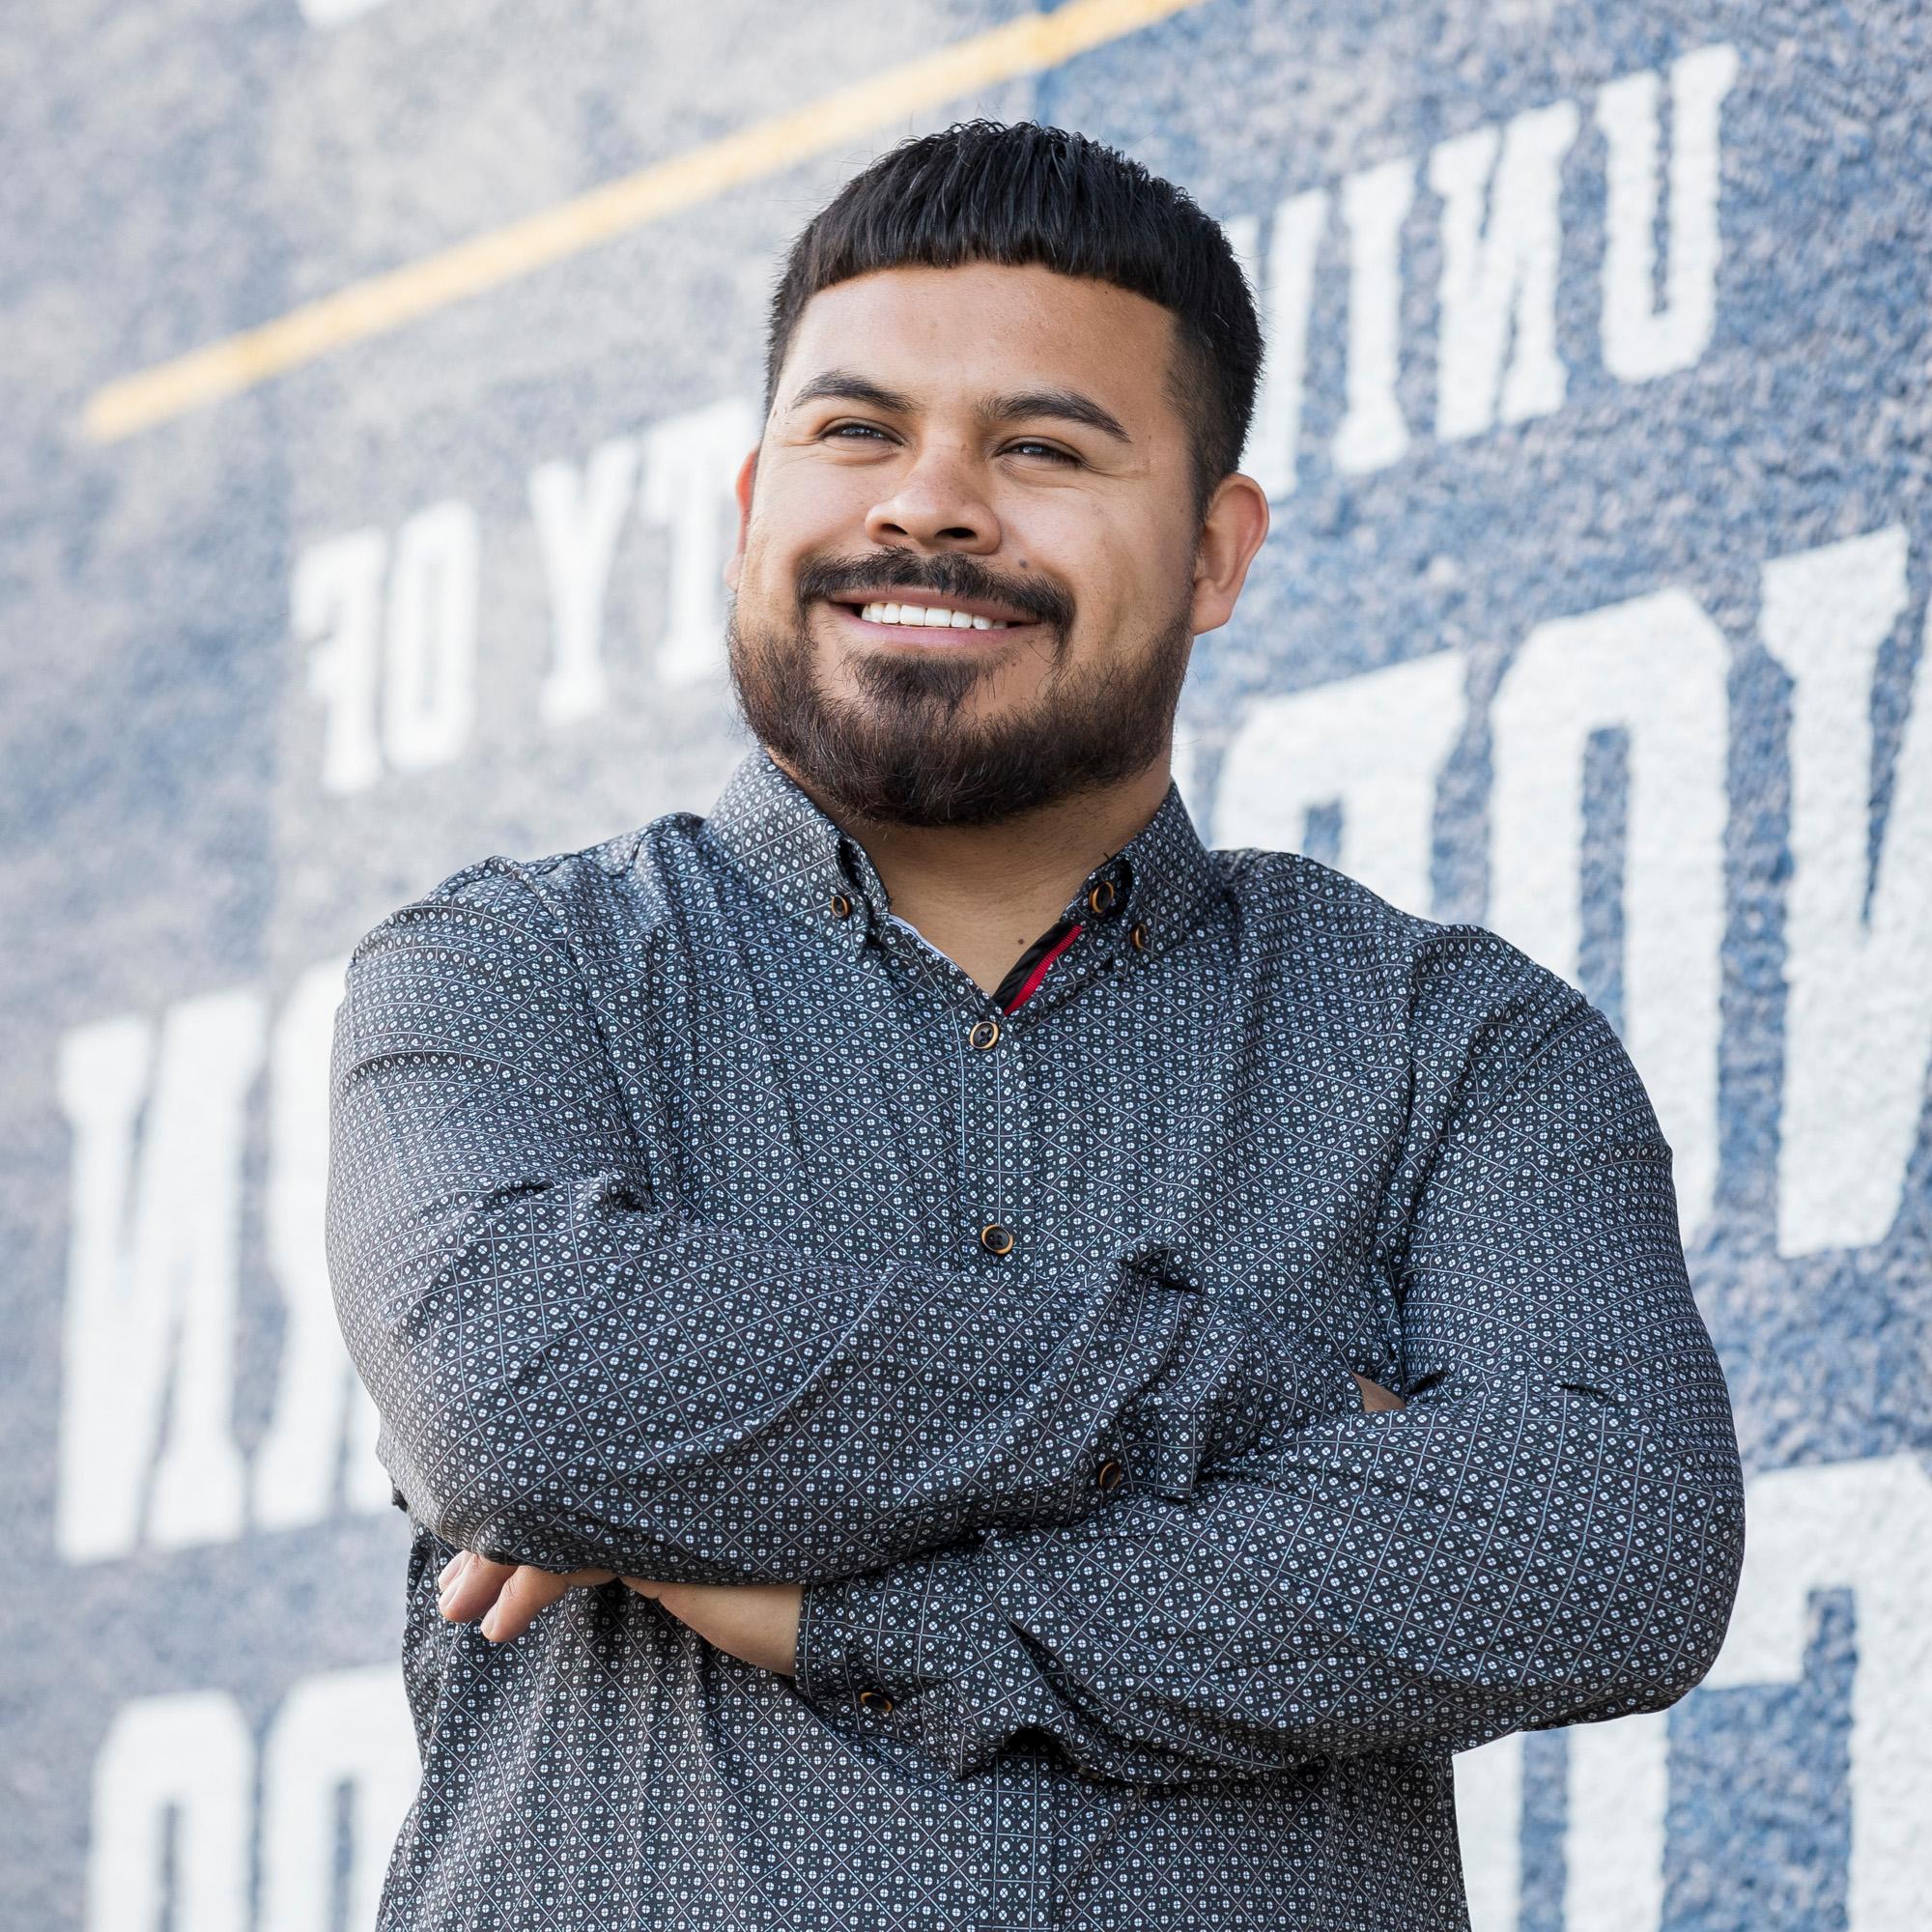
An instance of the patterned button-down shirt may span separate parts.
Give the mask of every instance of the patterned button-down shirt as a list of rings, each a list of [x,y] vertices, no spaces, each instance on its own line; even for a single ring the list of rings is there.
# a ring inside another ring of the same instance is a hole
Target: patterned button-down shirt
[[[1021,979],[991,998],[894,914],[867,855],[755,752],[707,819],[679,813],[576,854],[470,866],[377,926],[355,951],[334,1040],[328,1251],[346,1339],[383,1418],[379,1451],[413,1528],[402,1653],[423,1771],[383,1893],[382,1932],[463,1927],[1028,1932],[1040,1928],[1448,1928],[1465,1925],[1449,1754],[1501,1733],[1662,1707],[1702,1676],[1721,1640],[1742,1550],[1741,1478],[1724,1383],[1687,1283],[1666,1142],[1614,1031],[1583,995],[1488,930],[1413,917],[1303,856],[1205,850],[1178,795],[1079,891]],[[796,1679],[736,1661],[619,1582],[573,1590],[504,1646],[439,1617],[436,1575],[459,1546],[496,1559],[678,1580],[805,1584]],[[1400,1390],[1403,1411],[1365,1414],[1351,1370]]]

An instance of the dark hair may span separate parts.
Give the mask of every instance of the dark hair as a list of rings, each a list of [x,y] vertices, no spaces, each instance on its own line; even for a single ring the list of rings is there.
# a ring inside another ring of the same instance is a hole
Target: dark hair
[[[1043,266],[1066,274],[1098,279],[1151,299],[1177,317],[1177,353],[1169,372],[1171,393],[1190,430],[1197,522],[1220,479],[1239,467],[1264,353],[1253,298],[1222,228],[1182,190],[1110,147],[1067,129],[1037,124],[974,120],[902,142],[848,182],[795,239],[774,293],[769,315],[764,408],[768,415],[792,330],[809,298],[823,288],[870,272],[904,266],[956,267],[973,262]]]

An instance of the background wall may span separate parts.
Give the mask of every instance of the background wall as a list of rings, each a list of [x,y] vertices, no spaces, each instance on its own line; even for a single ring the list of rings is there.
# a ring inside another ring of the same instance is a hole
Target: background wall
[[[1478,1932],[1909,1927],[1932,1895],[1932,1531],[1926,1094],[1932,1029],[1932,668],[1926,664],[1931,30],[1913,0],[1817,5],[1523,0],[1076,0],[1035,17],[1016,0],[69,0],[16,18],[0,47],[0,523],[5,608],[0,1097],[0,1528],[13,1569],[0,1600],[0,1887],[13,1926],[285,1932],[366,1927],[414,1767],[397,1667],[405,1540],[334,1326],[321,1244],[325,1053],[346,951],[381,915],[477,856],[557,852],[710,799],[736,755],[719,656],[730,473],[755,436],[763,304],[778,252],[835,186],[893,140],[974,113],[1062,122],[1122,145],[1229,223],[1265,302],[1272,372],[1247,457],[1276,514],[1236,622],[1202,641],[1184,705],[1183,791],[1212,841],[1301,846],[1417,911],[1491,924],[1581,985],[1619,1025],[1672,1140],[1695,1286],[1730,1376],[1750,1483],[1750,1560],[1730,1643],[1708,1684],[1665,1716],[1507,1741],[1459,1761]]]

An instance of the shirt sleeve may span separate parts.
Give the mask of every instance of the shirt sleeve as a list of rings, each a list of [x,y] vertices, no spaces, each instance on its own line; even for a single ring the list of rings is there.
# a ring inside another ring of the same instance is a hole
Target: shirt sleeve
[[[843,1577],[987,1528],[1079,1520],[1111,1493],[1191,1494],[1204,1460],[1289,1432],[1349,1379],[1346,1368],[1232,1318],[1167,1266],[1168,1251],[1151,1242],[1050,1280],[1000,1271],[867,1270],[744,1229],[693,1218],[656,1196],[649,1150],[633,1127],[570,935],[538,895],[489,861],[383,923],[353,952],[333,1036],[327,1246],[337,1311],[349,1350],[380,1414],[378,1452],[404,1506],[444,1541],[499,1561],[716,1583]]]
[[[1462,1051],[1418,1068],[1410,1132],[1391,1196],[1408,1225],[1400,1269],[1405,1410],[1324,1414],[1285,1438],[1207,1468],[1191,1496],[1125,1495],[1079,1524],[1008,1530],[805,1593],[796,1683],[804,1696],[834,1703],[873,1688],[863,1720],[905,1727],[960,1776],[982,1768],[1022,1731],[1046,1735],[1089,1776],[1159,1783],[1257,1776],[1327,1756],[1454,1751],[1505,1733],[1663,1708],[1694,1685],[1716,1660],[1743,1555],[1742,1480],[1725,1384],[1687,1280],[1667,1143],[1615,1032],[1583,996],[1509,948],[1517,967],[1508,994],[1461,1034]],[[1428,1056],[1452,1017],[1428,986],[1418,996]]]

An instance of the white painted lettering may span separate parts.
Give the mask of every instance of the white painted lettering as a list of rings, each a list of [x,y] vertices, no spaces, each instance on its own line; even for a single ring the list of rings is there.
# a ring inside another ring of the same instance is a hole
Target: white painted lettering
[[[167,1826],[171,1812],[175,1820],[172,1910],[167,1922],[198,1932],[245,1932],[247,1919],[249,1820],[253,1746],[236,1701],[224,1691],[197,1691],[136,1699],[118,1711],[95,1763],[85,1917],[86,1932],[151,1932],[164,1920]]]
[[[1924,1612],[1932,1587],[1932,1480],[1914,1455],[1791,1468],[1757,1475],[1747,1488],[1747,1557],[1726,1642],[1705,1683],[1706,1690],[1799,1682],[1811,1631],[1812,1593],[1836,1588],[1855,1592],[1858,1665],[1853,1690],[1850,1745],[1851,1835],[1847,1905],[1848,1932],[1893,1932],[1918,1920],[1932,1890],[1932,1834],[1925,1830],[1924,1798],[1932,1783],[1932,1620]]]
[[[1453,1760],[1457,1818],[1471,1932],[1518,1932],[1520,1901],[1522,1802],[1522,1737],[1511,1733],[1474,1749],[1457,1753]]]
[[[276,1714],[264,1745],[261,1925],[276,1932],[329,1932],[332,1926],[375,1927],[388,1859],[419,1781],[420,1764],[405,1695],[395,1668],[385,1665],[343,1670],[308,1679],[293,1690]],[[329,1912],[336,1869],[335,1793],[346,1785],[350,1795],[350,1857],[346,1907],[339,1918]]]
[[[1681,1224],[1688,1236],[1705,1220],[1715,1198],[1728,716],[1726,642],[1690,595],[1672,588],[1533,629],[1504,676],[1492,711],[1492,879],[1488,924],[1546,966],[1574,981],[1580,966],[1584,754],[1589,737],[1604,729],[1629,734],[1622,1037],[1671,1145]]]
[[[1445,441],[1555,411],[1564,399],[1567,377],[1555,346],[1555,293],[1561,242],[1559,209],[1562,162],[1576,137],[1579,118],[1573,102],[1561,101],[1516,116],[1501,132],[1490,125],[1439,144],[1429,157],[1428,184],[1443,199],[1436,436]]]
[[[377,698],[381,634],[382,593],[388,548],[385,534],[371,527],[311,545],[300,555],[293,581],[291,600],[292,628],[297,644],[308,650],[308,689],[325,706],[321,773],[323,790],[342,795],[369,788],[382,775]]]
[[[375,1453],[378,1417],[345,1350],[336,1319],[324,1244],[328,1117],[327,1077],[333,1016],[342,994],[346,961],[338,958],[309,969],[298,980],[274,1025],[270,1057],[270,1127],[266,1205],[268,1255],[286,1309],[277,1387],[271,1417],[251,1467],[252,1525],[282,1529],[322,1520],[335,1510],[338,1472],[347,1509],[375,1512],[390,1506],[390,1482]]]
[[[264,1004],[254,991],[235,989],[185,1001],[167,1012],[156,1050],[152,1026],[123,1017],[74,1030],[61,1042],[57,1091],[74,1135],[56,1519],[56,1546],[69,1562],[94,1561],[128,1551],[141,1532],[142,1495],[155,1458],[145,1531],[155,1546],[173,1547],[234,1537],[242,1526],[244,1471],[232,1430],[236,1289],[244,1109],[263,1054]],[[166,1405],[167,1439],[157,1442]]]
[[[389,764],[398,771],[413,772],[447,763],[467,746],[474,717],[479,541],[476,514],[469,504],[452,499],[430,506],[406,521],[397,535],[389,590],[388,631],[384,682],[384,746]]]
[[[527,486],[552,609],[552,665],[539,694],[543,723],[553,727],[596,715],[605,703],[607,688],[602,646],[608,586],[619,534],[636,495],[640,453],[636,439],[618,438],[598,445],[583,468],[565,462],[545,463],[532,472]]]
[[[1920,652],[1917,696],[1898,745],[1889,805],[1875,869],[1868,856],[1873,788],[1873,689],[1879,655],[1907,600],[1905,534],[1894,526],[1771,562],[1764,569],[1762,632],[1765,646],[1793,680],[1783,1110],[1779,1152],[1778,1248],[1786,1256],[1881,1241],[1898,1211],[1917,1141],[1932,1047],[1932,672]]]
[[[1610,81],[1599,93],[1595,116],[1607,143],[1605,253],[1603,273],[1602,352],[1605,366],[1624,381],[1639,382],[1690,367],[1702,355],[1713,335],[1719,250],[1719,109],[1739,71],[1736,47],[1722,43],[1684,55],[1671,66],[1672,147],[1669,181],[1669,234],[1662,304],[1657,303],[1655,230],[1659,204],[1659,75],[1647,71]]]
[[[1328,196],[1324,190],[1309,190],[1287,198],[1275,209],[1264,275],[1257,278],[1249,262],[1249,280],[1256,285],[1264,347],[1263,375],[1243,457],[1243,469],[1261,483],[1271,500],[1293,493],[1297,477],[1297,456],[1306,377],[1306,349],[1317,254],[1327,216]],[[1255,247],[1254,222],[1248,218],[1236,252],[1248,258]]]
[[[1662,1918],[1664,1847],[1668,1792],[1668,1712],[1656,1712],[1571,1727],[1568,1733],[1568,1802],[1565,1839],[1565,1932],[1657,1932]]]
[[[1260,699],[1251,707],[1223,762],[1214,824],[1218,843],[1298,850],[1305,838],[1309,808],[1335,801],[1344,807],[1339,867],[1404,910],[1429,916],[1435,803],[1440,775],[1463,724],[1465,664],[1460,653],[1441,652],[1305,691]]]
[[[1414,199],[1414,162],[1402,158],[1350,177],[1342,189],[1342,216],[1350,238],[1350,282],[1347,378],[1347,412],[1335,435],[1331,456],[1338,470],[1361,473],[1393,465],[1406,450],[1410,436],[1397,398],[1401,323],[1401,231]]]
[[[665,625],[655,656],[658,676],[668,685],[689,685],[720,673],[724,668],[724,592],[722,574],[735,532],[734,478],[747,454],[759,440],[756,407],[746,397],[732,396],[653,426],[645,435],[642,514],[647,522],[668,528],[671,539]]]

